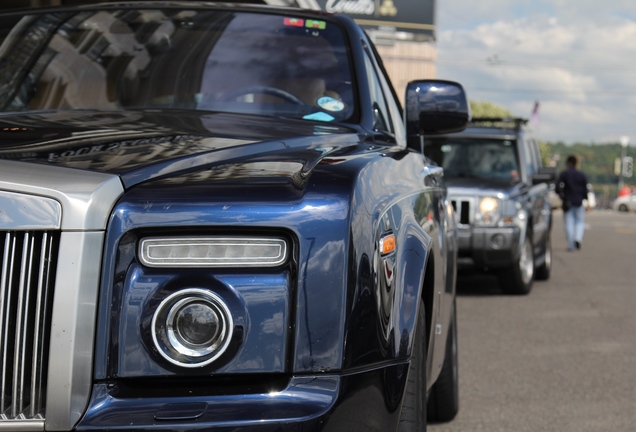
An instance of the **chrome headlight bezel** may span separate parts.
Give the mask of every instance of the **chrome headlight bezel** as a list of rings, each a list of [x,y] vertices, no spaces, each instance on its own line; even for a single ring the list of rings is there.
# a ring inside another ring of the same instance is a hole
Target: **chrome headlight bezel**
[[[199,288],[189,288],[180,290],[168,296],[159,305],[152,316],[151,329],[152,339],[155,347],[161,356],[173,365],[186,368],[195,368],[207,366],[216,360],[225,353],[231,342],[234,328],[234,321],[229,308],[221,297],[211,291]],[[203,306],[216,321],[211,337],[206,341],[198,343],[190,339],[179,323],[185,314],[185,309],[192,305]]]

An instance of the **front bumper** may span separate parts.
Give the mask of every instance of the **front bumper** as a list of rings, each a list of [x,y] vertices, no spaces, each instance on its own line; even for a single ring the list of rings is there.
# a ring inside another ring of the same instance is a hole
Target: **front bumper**
[[[218,390],[210,389],[210,394],[181,397],[162,395],[154,397],[135,397],[122,390],[123,385],[103,383],[94,385],[92,397],[86,414],[74,430],[95,432],[116,430],[139,431],[224,431],[329,431],[352,430],[379,431],[396,430],[399,417],[399,410],[406,380],[407,362],[378,369],[346,375],[328,374],[291,377],[283,390],[248,394],[219,394]]]
[[[520,228],[512,225],[511,227],[461,227],[458,231],[458,265],[460,270],[479,269],[496,269],[510,267],[519,255],[521,232]]]

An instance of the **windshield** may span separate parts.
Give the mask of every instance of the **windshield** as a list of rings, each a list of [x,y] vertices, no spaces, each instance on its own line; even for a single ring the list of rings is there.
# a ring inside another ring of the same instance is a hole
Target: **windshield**
[[[62,12],[0,18],[0,112],[79,109],[161,109],[168,108],[224,111],[327,121],[345,121],[355,114],[349,58],[343,30],[334,22],[278,15],[217,10],[191,10],[165,9],[159,10],[109,9],[102,11]]]
[[[475,138],[459,138],[437,138],[429,139],[425,144],[425,154],[439,165],[444,168],[444,176],[451,178],[479,178],[497,180],[513,183],[519,182],[519,170],[514,142],[510,140],[499,140]]]

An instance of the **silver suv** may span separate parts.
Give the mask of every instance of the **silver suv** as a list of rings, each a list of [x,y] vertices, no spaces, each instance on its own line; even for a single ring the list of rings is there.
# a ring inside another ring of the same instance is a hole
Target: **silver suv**
[[[503,292],[511,294],[528,294],[535,279],[548,279],[551,271],[551,237],[552,215],[549,199],[549,185],[555,181],[557,171],[542,166],[538,144],[526,128],[527,120],[515,118],[478,118],[472,120],[472,124],[463,132],[431,137],[425,142],[425,154],[444,169],[444,176],[449,198],[455,208],[459,224],[459,269],[496,272]]]

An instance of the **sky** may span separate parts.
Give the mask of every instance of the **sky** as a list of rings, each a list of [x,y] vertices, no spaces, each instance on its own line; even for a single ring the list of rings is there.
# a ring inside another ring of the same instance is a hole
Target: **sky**
[[[534,128],[540,140],[552,142],[615,143],[628,136],[630,145],[636,146],[636,0],[437,0],[437,78],[462,82],[471,100],[492,102],[507,108],[516,116],[530,118],[535,102],[539,101],[538,120]]]

